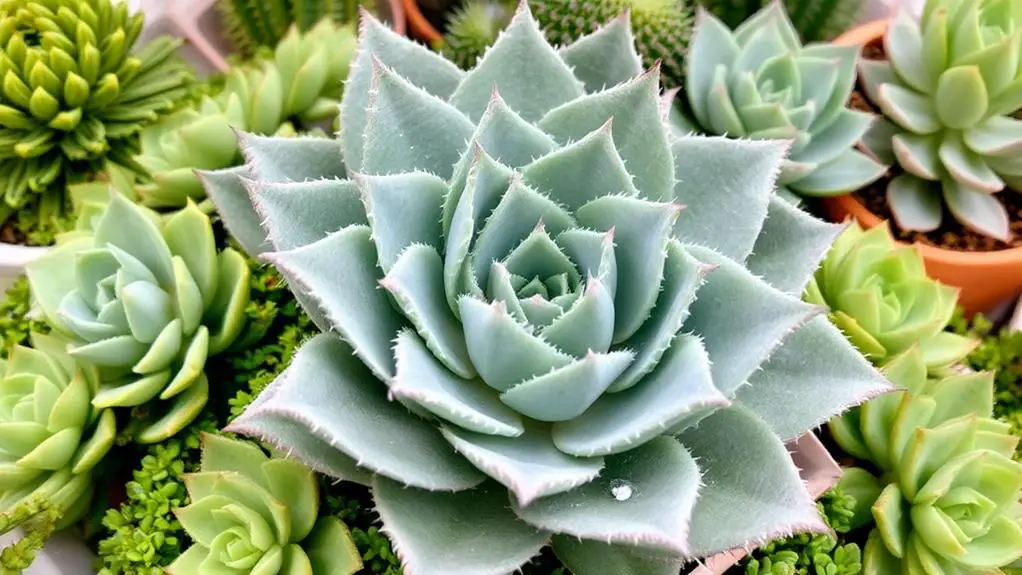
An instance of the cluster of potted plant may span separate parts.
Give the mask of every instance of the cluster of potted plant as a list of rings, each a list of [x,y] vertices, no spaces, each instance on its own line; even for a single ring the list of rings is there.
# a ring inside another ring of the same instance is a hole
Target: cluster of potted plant
[[[976,279],[948,276],[938,252],[978,261],[1007,254],[1020,217],[1005,188],[1021,189],[1022,5],[1011,0],[928,0],[919,22],[907,16],[848,34],[831,43],[805,43],[847,29],[855,1],[792,13],[778,0],[750,13],[722,1],[703,8],[602,1],[466,4],[454,10],[444,38],[408,0],[409,24],[424,46],[354,3],[222,0],[215,9],[238,52],[223,75],[198,82],[165,38],[133,51],[143,20],[108,0],[0,0],[0,156],[9,226],[25,225],[18,213],[46,214],[56,244],[31,261],[5,301],[0,386],[0,533],[17,534],[0,554],[0,572],[19,572],[52,557],[50,536],[69,532],[95,553],[98,574],[537,574],[945,574],[1022,572],[1022,462],[1000,381],[973,355],[987,345],[949,328],[958,305],[982,311],[1022,290],[1022,272],[1003,265]]]

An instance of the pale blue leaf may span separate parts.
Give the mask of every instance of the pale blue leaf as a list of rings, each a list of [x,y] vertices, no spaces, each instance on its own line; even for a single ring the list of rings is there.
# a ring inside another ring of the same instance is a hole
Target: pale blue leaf
[[[277,251],[285,251],[313,243],[340,229],[353,224],[368,224],[358,188],[355,183],[348,180],[325,179],[302,182],[274,183],[255,181],[242,177],[268,237]]]
[[[422,172],[408,172],[391,175],[373,176],[357,176],[356,181],[359,187],[378,256],[379,266],[385,273],[389,272],[403,251],[412,244],[424,244],[439,250],[443,247],[440,220],[444,197],[447,192],[446,182],[436,176]]]
[[[678,575],[683,563],[682,559],[670,559],[656,556],[648,551],[628,543],[619,545],[609,544],[601,541],[583,540],[573,537],[554,534],[552,541],[552,547],[557,558],[575,575],[602,575],[606,573],[617,575]]]
[[[561,57],[573,70],[575,77],[582,81],[587,93],[593,93],[628,81],[642,73],[642,62],[635,49],[635,42],[628,13],[623,13],[599,28],[593,33],[582,37],[559,51]]]
[[[265,230],[262,225],[262,219],[255,210],[246,188],[242,182],[241,176],[252,177],[246,165],[215,171],[196,171],[197,175],[202,182],[208,196],[216,207],[218,213],[226,228],[250,257],[255,257],[274,248],[267,238]]]
[[[241,149],[245,156],[248,171],[254,175],[254,179],[264,182],[297,182],[320,179],[343,179],[347,177],[347,171],[342,160],[340,144],[337,140],[310,136],[304,137],[265,137],[241,132],[239,136]]]

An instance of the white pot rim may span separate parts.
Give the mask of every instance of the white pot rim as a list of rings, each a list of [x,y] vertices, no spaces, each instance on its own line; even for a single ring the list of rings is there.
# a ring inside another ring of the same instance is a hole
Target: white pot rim
[[[49,246],[29,246],[14,244],[0,242],[0,265],[9,266],[23,266],[27,263],[36,259],[51,249]]]

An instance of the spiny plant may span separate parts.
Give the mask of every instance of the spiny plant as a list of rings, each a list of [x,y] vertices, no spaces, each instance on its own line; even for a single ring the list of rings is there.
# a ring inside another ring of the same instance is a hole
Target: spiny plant
[[[7,360],[0,360],[2,375],[0,382],[0,513],[9,512],[27,500],[43,500],[59,509],[63,517],[57,527],[65,527],[83,516],[92,494],[92,470],[112,447],[116,434],[116,420],[111,410],[92,405],[91,401],[99,391],[99,377],[96,368],[77,362],[66,353],[66,341],[56,336],[33,334],[31,338],[32,347],[16,346]]]
[[[58,246],[26,267],[32,292],[48,325],[73,340],[67,354],[100,367],[104,384],[91,400],[96,408],[148,406],[152,411],[148,418],[137,415],[132,424],[138,427],[135,437],[141,443],[152,443],[170,437],[194,419],[208,400],[209,386],[203,370],[207,357],[227,350],[245,329],[244,311],[249,300],[249,270],[242,255],[229,248],[218,253],[210,220],[192,203],[165,220],[114,192],[105,206],[83,206],[77,229],[63,236]]]
[[[1022,464],[1010,459],[1020,438],[1011,435],[1007,424],[993,419],[993,374],[972,372],[930,380],[919,348],[912,348],[885,365],[884,373],[902,389],[874,399],[829,423],[834,440],[849,454],[876,467],[878,476],[859,468],[847,469],[839,485],[855,497],[861,510],[856,512],[855,528],[874,523],[864,550],[865,573],[950,575],[962,573],[993,573],[1022,557],[1022,515],[1018,514],[1022,489]]]
[[[361,2],[357,0],[218,0],[217,6],[223,20],[226,34],[240,54],[246,57],[252,57],[258,53],[260,47],[275,48],[293,24],[301,32],[312,29],[319,21],[332,20],[338,24],[349,24],[356,20]]]
[[[194,543],[167,568],[172,575],[218,575],[224,573],[262,575],[352,575],[362,569],[362,561],[346,526],[332,515],[319,516],[319,489],[314,473],[293,459],[271,458],[254,444],[217,435],[203,434],[202,463],[199,471],[184,477],[192,503],[174,512]]]
[[[686,0],[659,0],[645,1],[623,0],[596,0],[581,2],[574,0],[530,0],[529,3],[548,40],[554,45],[566,46],[606,25],[626,13],[635,37],[635,44],[645,68],[652,68],[657,62],[661,62],[661,81],[666,89],[683,86],[685,74],[685,61],[693,22],[691,6]]]
[[[295,125],[312,127],[317,122],[336,117],[345,78],[354,53],[355,33],[352,25],[338,26],[326,19],[302,34],[294,25],[269,57],[256,59],[233,68],[226,78],[223,90],[214,96],[205,96],[197,105],[179,111],[141,133],[141,153],[134,158],[147,171],[146,178],[135,189],[142,203],[153,208],[183,208],[189,199],[202,203],[206,195],[193,170],[226,168],[241,163],[234,129],[261,134],[295,135]]]
[[[817,221],[772,193],[786,145],[779,142],[672,136],[663,115],[658,68],[644,72],[625,18],[559,51],[548,45],[525,3],[485,57],[468,73],[364,15],[359,51],[341,105],[341,139],[240,136],[249,162],[239,168],[202,174],[226,226],[247,250],[273,263],[321,333],[300,348],[289,366],[226,430],[257,437],[328,475],[371,486],[377,510],[408,572],[499,574],[515,570],[549,544],[575,575],[613,572],[676,573],[681,561],[790,534],[826,529],[783,444],[867,397],[888,389],[888,384],[827,320],[819,309],[798,297],[841,227]]]
[[[922,256],[914,246],[899,245],[892,237],[886,223],[865,231],[854,220],[837,240],[815,274],[804,296],[806,301],[830,308],[830,318],[863,354],[876,364],[880,364],[914,346],[918,346],[929,371],[936,374],[958,365],[979,343],[977,339],[945,331],[955,312],[959,290],[931,279],[927,276]]]
[[[508,6],[506,2],[487,0],[471,0],[452,10],[440,48],[443,55],[452,61],[461,68],[466,70],[474,67],[477,61],[493,43],[501,30],[507,26],[513,13],[513,6]]]
[[[755,12],[773,2],[783,3],[792,20],[794,26],[805,42],[822,41],[830,41],[853,26],[864,2],[859,0],[696,0],[698,4],[706,8],[731,28],[735,28],[752,16]]]
[[[191,71],[174,53],[180,42],[165,38],[156,39],[134,54],[130,53],[143,27],[143,14],[129,15],[127,3],[104,0],[0,0],[0,189],[0,220],[7,220],[13,212],[42,194],[43,210],[59,211],[63,183],[76,180],[97,169],[97,162],[106,158],[127,166],[135,166],[131,159],[139,130],[173,108],[190,93]]]
[[[859,47],[821,44],[803,46],[782,5],[775,1],[731,32],[720,20],[703,10],[699,11],[687,66],[685,89],[690,108],[699,126],[710,133],[739,138],[793,140],[790,155],[782,167],[778,182],[784,188],[800,195],[825,196],[844,194],[858,189],[880,178],[885,170],[881,165],[853,148],[872,123],[872,115],[847,108],[847,103],[855,84]]]
[[[887,60],[865,60],[860,65],[861,82],[867,96],[883,113],[887,120],[876,123],[864,142],[876,157],[889,164],[897,164],[903,172],[889,182],[885,198],[900,229],[912,231],[931,231],[941,227],[945,207],[960,224],[978,233],[1007,242],[1011,235],[1008,213],[995,194],[1007,187],[1022,191],[1022,121],[1010,116],[1022,107],[1022,3],[1012,0],[928,0],[919,23],[903,12],[892,21],[883,38]]]

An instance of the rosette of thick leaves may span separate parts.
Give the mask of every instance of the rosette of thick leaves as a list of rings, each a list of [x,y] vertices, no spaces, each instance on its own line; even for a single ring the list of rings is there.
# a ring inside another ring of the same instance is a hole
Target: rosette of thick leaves
[[[869,509],[876,524],[868,538],[863,560],[864,573],[922,575],[955,575],[963,573],[996,573],[1022,556],[1022,514],[1018,513],[1022,490],[1022,464],[1010,459],[1020,438],[1012,436],[1008,425],[992,418],[994,383],[993,373],[965,373],[941,379],[928,379],[924,358],[916,347],[891,360],[884,368],[886,375],[904,390],[883,395],[830,422],[830,429],[839,446],[858,459],[871,462],[883,473],[879,478],[860,468],[847,470],[841,486],[856,497],[859,508],[855,527],[870,524]]]
[[[1022,122],[1010,116],[1022,107],[1022,4],[1016,0],[928,0],[919,24],[903,12],[892,21],[884,37],[885,61],[867,60],[860,64],[860,77],[867,96],[884,114],[887,121],[878,122],[863,141],[882,162],[898,165],[905,172],[892,179],[885,195],[899,227],[906,230],[933,231],[941,225],[945,205],[956,221],[980,234],[1007,241],[1010,236],[1008,212],[994,194],[1008,187],[1022,191]]]
[[[524,4],[478,65],[468,73],[363,15],[361,45],[342,101],[342,139],[241,137],[247,165],[202,176],[227,226],[251,253],[261,253],[283,272],[301,304],[324,333],[305,344],[286,371],[229,429],[272,443],[323,473],[371,486],[386,529],[410,571],[422,574],[503,574],[514,570],[549,543],[574,573],[677,573],[679,561],[824,526],[782,443],[888,386],[815,307],[798,298],[840,227],[817,221],[772,194],[785,144],[669,135],[656,68],[643,74],[625,18],[558,52],[548,45]]]
[[[223,90],[212,97],[204,97],[197,106],[180,111],[141,133],[141,153],[134,159],[147,170],[149,179],[135,188],[143,205],[158,208],[182,208],[190,199],[200,203],[205,199],[205,192],[194,171],[227,168],[241,163],[234,129],[260,134],[294,135],[295,128],[290,119],[307,124],[336,117],[339,102],[335,96],[340,94],[354,51],[354,34],[352,25],[338,26],[327,19],[302,34],[293,26],[273,52],[266,57],[234,67],[227,76]],[[208,212],[207,204],[200,204]]]
[[[696,121],[706,132],[740,138],[793,140],[790,155],[781,168],[778,184],[800,195],[825,196],[844,194],[865,186],[883,176],[884,167],[853,148],[872,123],[872,115],[845,107],[855,84],[859,47],[821,44],[803,46],[781,2],[772,2],[733,31],[706,10],[700,9],[687,62],[686,94]]]
[[[98,391],[99,381],[96,369],[76,362],[65,352],[66,342],[56,336],[31,334],[32,347],[15,346],[7,360],[0,360],[2,375],[0,379],[0,512],[8,510],[27,498],[41,496],[63,509],[62,526],[72,523],[85,512],[92,492],[91,471],[113,445],[116,433],[116,423],[112,410],[95,408],[90,401]]]
[[[175,515],[194,543],[168,567],[168,572],[177,575],[220,575],[226,573],[237,575],[351,575],[361,570],[362,561],[348,529],[341,521],[328,514],[319,519],[319,491],[316,478],[310,470],[295,460],[268,457],[260,448],[247,442],[204,433],[200,472],[185,475],[184,480],[191,502],[188,506],[175,510]]]
[[[58,179],[78,164],[107,158],[130,167],[135,135],[147,124],[153,122],[188,95],[191,70],[173,54],[180,43],[168,38],[158,38],[133,55],[131,51],[143,28],[143,14],[130,15],[127,4],[101,0],[1,0],[0,5],[0,191],[9,210],[23,206],[31,197],[30,192],[55,192],[61,189]]]
[[[892,238],[886,223],[865,231],[854,220],[835,242],[810,283],[804,297],[807,302],[829,307],[831,319],[860,351],[876,364],[880,364],[914,346],[918,346],[929,371],[935,373],[959,363],[978,343],[975,339],[945,331],[955,309],[959,289],[939,283],[927,276],[922,256],[914,246],[900,245]]]
[[[82,228],[61,239],[60,245],[26,267],[30,286],[47,323],[74,340],[67,352],[75,358],[101,367],[103,383],[91,403],[99,408],[138,406],[155,399],[168,400],[164,414],[140,428],[136,439],[145,443],[161,440],[179,431],[197,415],[208,399],[208,384],[203,370],[207,357],[224,351],[240,335],[245,323],[244,311],[249,301],[249,270],[242,256],[230,248],[218,253],[209,219],[193,204],[164,220],[113,192],[108,203],[98,214],[84,213],[79,219]]]

